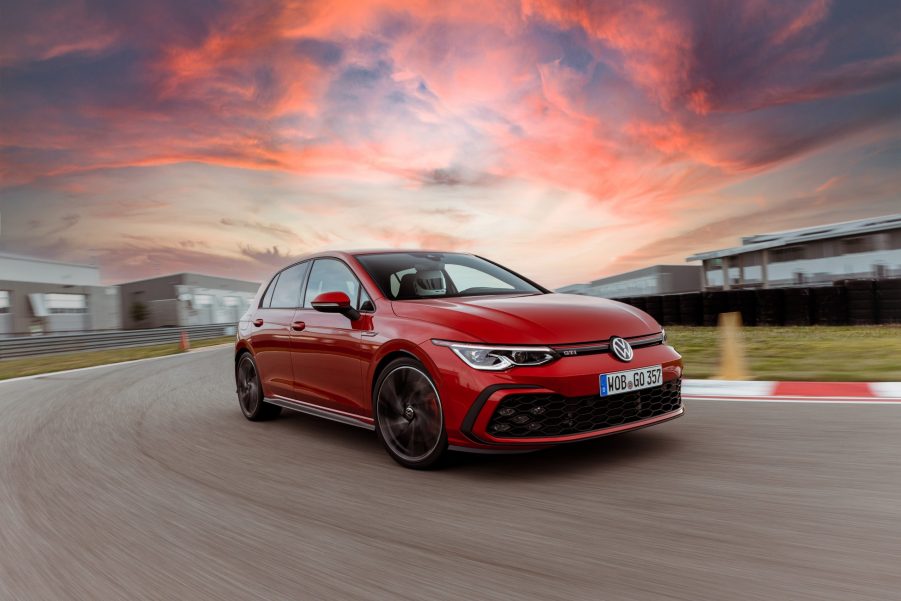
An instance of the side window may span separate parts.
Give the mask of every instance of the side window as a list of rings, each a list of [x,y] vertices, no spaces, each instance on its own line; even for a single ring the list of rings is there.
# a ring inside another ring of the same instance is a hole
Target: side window
[[[364,289],[360,285],[360,290],[359,301],[356,308],[361,311],[367,312],[371,312],[375,311],[375,306],[371,299]]]
[[[304,308],[312,308],[312,302],[315,297],[325,292],[333,292],[338,291],[346,293],[353,304],[357,301],[360,284],[353,272],[342,262],[334,259],[317,259],[311,271],[305,294]]]
[[[281,272],[272,295],[270,306],[272,308],[297,308],[300,304],[301,287],[305,276],[309,267],[309,262],[304,262],[289,268]]]
[[[269,308],[270,306],[271,300],[277,281],[279,278],[280,274],[276,274],[270,283],[260,303],[260,308]]]

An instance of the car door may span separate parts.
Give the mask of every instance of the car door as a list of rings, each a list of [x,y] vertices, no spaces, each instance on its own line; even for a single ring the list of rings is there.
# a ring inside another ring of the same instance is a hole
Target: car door
[[[294,342],[292,329],[296,312],[301,303],[301,293],[304,280],[310,267],[310,260],[292,266],[282,271],[273,279],[253,317],[253,331],[251,341],[264,393],[268,397],[279,396],[296,400],[291,352]]]
[[[359,281],[347,265],[340,260],[329,258],[321,258],[314,261],[307,282],[303,305],[293,319],[303,323],[303,330],[293,332],[296,341],[292,352],[295,384],[302,400],[336,410],[364,416],[370,413],[363,405],[363,378],[364,368],[361,353],[362,332],[371,321],[371,315],[367,314],[355,323],[341,314],[320,312],[313,309],[311,303],[316,296],[324,292],[342,291],[348,294],[356,308],[360,308],[362,291],[367,299]]]

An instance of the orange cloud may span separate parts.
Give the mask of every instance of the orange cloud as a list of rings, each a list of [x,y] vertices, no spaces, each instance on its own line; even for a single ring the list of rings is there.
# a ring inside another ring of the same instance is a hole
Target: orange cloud
[[[895,139],[901,60],[890,24],[897,6],[862,7],[838,24],[834,4],[821,0],[792,3],[762,0],[704,6],[648,0],[615,3],[536,0],[491,2],[371,1],[282,1],[229,5],[214,10],[171,0],[99,10],[89,0],[43,12],[23,3],[10,8],[0,26],[1,126],[0,159],[4,212],[36,219],[25,203],[47,202],[90,206],[109,230],[126,223],[127,207],[141,206],[140,216],[173,214],[213,194],[226,200],[205,206],[216,218],[194,215],[210,248],[184,246],[185,231],[159,243],[168,266],[215,250],[247,266],[328,244],[362,243],[476,246],[500,232],[514,249],[531,254],[541,245],[503,225],[507,220],[545,242],[565,234],[564,220],[571,219],[572,240],[603,257],[608,244],[633,248],[686,220],[683,229],[695,231],[713,195],[773,171],[791,169],[825,151]],[[63,252],[87,243],[88,216],[66,230],[66,241],[45,252]],[[126,247],[136,255],[151,252],[152,238]],[[166,190],[165,207],[136,200]],[[172,189],[154,178],[180,176],[192,174]],[[357,218],[368,206],[382,223]],[[207,171],[220,176],[201,185],[195,179]],[[561,206],[553,221],[535,217]],[[742,199],[745,205],[767,195],[759,191]],[[462,221],[435,209],[462,211]],[[284,186],[276,203],[270,189]]]

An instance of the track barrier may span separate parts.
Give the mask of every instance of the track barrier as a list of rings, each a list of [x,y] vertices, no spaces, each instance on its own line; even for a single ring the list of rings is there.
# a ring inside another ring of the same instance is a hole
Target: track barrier
[[[14,358],[61,353],[76,352],[172,343],[180,344],[183,334],[189,341],[191,337],[196,340],[236,335],[236,324],[230,323],[176,328],[161,328],[134,330],[121,330],[50,334],[4,338],[0,338],[0,359]]]
[[[901,278],[888,279],[842,280],[830,286],[802,286],[786,288],[730,290],[714,290],[701,292],[633,297],[615,299],[646,311],[663,325],[716,326],[722,313],[739,312],[744,326],[868,325],[901,323]]]

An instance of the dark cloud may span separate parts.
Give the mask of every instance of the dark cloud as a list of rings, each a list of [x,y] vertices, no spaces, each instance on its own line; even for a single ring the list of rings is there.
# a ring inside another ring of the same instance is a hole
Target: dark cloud
[[[288,227],[279,224],[230,218],[221,218],[220,223],[226,226],[243,228],[253,230],[268,235],[272,235],[297,241],[300,241],[300,237]]]
[[[830,109],[825,107],[805,115],[787,114],[772,117],[765,123],[761,123],[756,129],[745,133],[744,141],[732,153],[738,168],[743,169],[758,169],[777,164],[835,143],[840,140],[892,122],[899,123],[901,116],[894,98],[874,98],[862,103],[866,109],[851,115],[842,114],[832,119],[824,117]],[[843,107],[831,107],[831,111],[841,111]]]
[[[244,256],[261,265],[269,267],[275,268],[285,265],[292,257],[297,256],[281,249],[275,245],[270,248],[259,249],[250,245],[239,245],[240,253]]]
[[[490,174],[481,172],[475,172],[456,166],[440,168],[420,170],[410,175],[411,179],[419,182],[426,186],[449,187],[470,186],[487,186],[497,181],[496,177]]]
[[[294,42],[294,48],[298,54],[309,57],[321,66],[329,67],[334,66],[341,62],[344,54],[344,50],[340,44],[326,40],[322,40],[311,38],[304,38]]]
[[[76,214],[67,214],[59,218],[59,224],[45,234],[52,236],[59,234],[77,225],[82,218]]]
[[[422,174],[422,181],[428,184],[446,186],[456,186],[464,183],[464,179],[458,170],[451,168],[445,169],[436,169],[427,171]]]
[[[211,247],[209,243],[205,241],[199,240],[198,241],[192,240],[182,240],[177,243],[180,247],[188,249],[203,248],[209,249]]]

